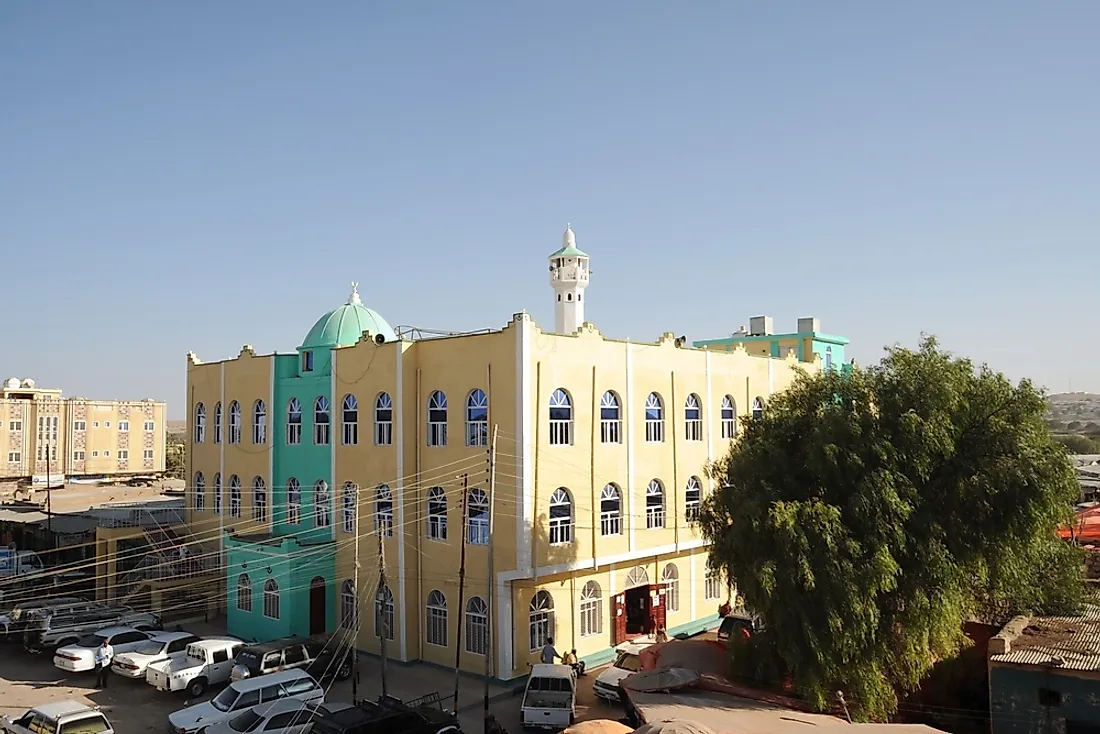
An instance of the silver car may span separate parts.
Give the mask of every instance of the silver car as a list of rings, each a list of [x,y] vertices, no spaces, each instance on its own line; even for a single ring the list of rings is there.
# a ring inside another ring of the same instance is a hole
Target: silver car
[[[310,729],[314,719],[326,713],[325,704],[318,705],[292,699],[282,699],[269,704],[262,704],[246,711],[226,721],[221,722],[200,730],[200,734],[241,734],[247,732],[259,732],[275,734],[306,734]]]

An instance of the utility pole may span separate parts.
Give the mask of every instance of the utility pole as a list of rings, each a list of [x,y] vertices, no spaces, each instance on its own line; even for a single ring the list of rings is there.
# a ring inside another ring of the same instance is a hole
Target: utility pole
[[[53,517],[52,508],[52,494],[51,459],[50,455],[51,445],[52,423],[52,417],[48,415],[38,419],[43,422],[44,429],[46,468],[46,504],[47,526],[48,533],[50,537],[50,547],[56,550],[56,540],[53,530],[52,521]]]
[[[389,627],[385,611],[385,591],[387,587],[384,544],[384,535],[380,528],[378,536],[379,580],[376,596],[376,610],[380,636],[380,658],[381,696],[385,697],[387,693],[387,640],[389,632]]]
[[[491,724],[490,703],[490,686],[491,664],[494,648],[493,644],[494,598],[494,548],[493,541],[495,498],[496,468],[495,464],[496,456],[497,430],[498,426],[494,424],[489,453],[489,540],[487,548],[486,598],[488,625],[488,638],[486,644],[483,706],[485,734],[490,734]]]
[[[467,509],[468,495],[468,473],[463,473],[462,478],[462,500],[460,506],[461,534],[458,600],[458,608],[459,622],[456,635],[455,670],[455,679],[453,707],[456,716],[458,711],[460,672],[462,645],[462,638],[464,606],[464,588],[465,572],[466,544],[468,529]]]
[[[361,593],[359,577],[360,565],[360,550],[359,541],[360,537],[359,514],[359,507],[357,502],[356,507],[354,550],[353,585],[356,601],[353,611],[353,623],[354,634],[351,652],[352,656],[352,705],[358,704],[359,662],[359,653],[358,646],[360,639],[361,602],[360,604]]]

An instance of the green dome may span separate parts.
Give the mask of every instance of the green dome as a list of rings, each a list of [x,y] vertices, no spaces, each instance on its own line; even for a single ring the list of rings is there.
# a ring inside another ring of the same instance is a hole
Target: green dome
[[[359,341],[364,331],[368,331],[373,335],[382,335],[387,342],[396,340],[395,332],[383,317],[373,310],[364,306],[361,301],[357,289],[357,284],[353,284],[353,291],[347,303],[331,311],[320,318],[308,333],[299,349],[328,348],[353,345]]]

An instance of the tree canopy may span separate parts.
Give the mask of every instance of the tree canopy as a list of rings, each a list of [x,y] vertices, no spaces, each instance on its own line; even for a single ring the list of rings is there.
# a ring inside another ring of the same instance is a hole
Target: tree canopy
[[[749,679],[776,682],[788,675],[802,693],[824,710],[841,690],[854,715],[880,720],[896,710],[898,694],[914,689],[936,660],[952,655],[963,643],[962,624],[974,615],[996,623],[1024,610],[1058,614],[1075,609],[1082,595],[1080,554],[1055,536],[1056,527],[1068,520],[1079,490],[1064,448],[1054,442],[1045,421],[1044,395],[1026,380],[1015,386],[1003,375],[941,350],[933,337],[925,337],[917,350],[890,348],[878,366],[800,376],[791,388],[773,397],[762,418],[744,420],[740,437],[709,471],[719,489],[705,501],[698,525],[711,545],[710,564],[725,571],[751,609],[766,621],[766,632],[735,648],[734,666]]]

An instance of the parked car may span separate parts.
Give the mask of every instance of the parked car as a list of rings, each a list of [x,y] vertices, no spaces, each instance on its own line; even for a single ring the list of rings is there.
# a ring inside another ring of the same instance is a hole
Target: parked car
[[[619,685],[622,680],[632,674],[641,670],[641,652],[654,643],[650,641],[640,643],[636,642],[626,642],[619,645],[615,648],[618,654],[613,664],[602,672],[597,678],[594,684],[594,692],[597,697],[615,705],[620,702]]]
[[[150,632],[141,631],[128,627],[109,627],[82,638],[75,643],[58,648],[55,652],[53,662],[55,667],[70,672],[86,672],[95,669],[95,653],[105,640],[110,644],[116,654],[129,652],[150,639]]]
[[[0,721],[0,728],[7,734],[68,734],[73,731],[82,734],[113,734],[114,730],[105,715],[96,708],[70,700],[41,704],[31,709],[18,718],[4,716]]]
[[[235,654],[245,643],[237,638],[227,637],[216,637],[201,640],[188,645],[184,656],[148,664],[146,670],[146,681],[158,690],[174,692],[185,691],[190,698],[201,696],[208,686],[229,682]]]
[[[114,673],[132,679],[145,679],[148,664],[185,656],[188,645],[199,640],[198,636],[185,632],[168,632],[156,635],[136,645],[133,649],[120,654],[117,648],[111,667]]]
[[[352,671],[352,658],[353,652],[346,635],[320,635],[315,637],[303,638],[293,637],[249,645],[238,652],[232,674],[233,681],[299,667],[309,672],[318,679],[330,676],[342,681],[350,678]]]
[[[572,666],[557,664],[539,664],[532,665],[521,707],[521,723],[525,729],[545,729],[559,731],[573,724],[575,716],[576,688],[576,676]]]
[[[232,718],[262,703],[273,702],[280,699],[295,699],[309,703],[323,703],[325,692],[318,682],[307,672],[295,669],[233,682],[210,701],[189,706],[169,715],[169,723],[174,734],[194,734],[201,730]]]
[[[269,704],[262,704],[219,723],[211,725],[201,730],[203,734],[239,734],[243,732],[263,732],[263,734],[308,734],[314,721],[329,704],[316,705],[295,699],[282,699]],[[350,704],[335,704],[336,708]]]
[[[736,612],[723,617],[717,632],[717,639],[722,642],[727,642],[735,636],[749,637],[762,630],[762,625],[759,619],[754,615]]]
[[[5,632],[6,638],[15,641],[22,641],[23,633],[29,628],[40,624],[43,618],[53,611],[69,611],[73,610],[97,608],[103,606],[80,597],[66,596],[34,600],[25,600],[14,605],[7,615],[8,621]]]
[[[48,614],[37,628],[27,629],[24,634],[24,647],[29,650],[35,652],[45,649],[54,649],[72,644],[85,637],[107,627],[129,627],[142,631],[159,630],[162,622],[157,614],[150,612],[138,612],[126,607],[100,607],[102,608],[77,611],[52,612]]]
[[[461,734],[458,721],[455,715],[442,709],[439,705],[434,706],[416,701],[406,703],[391,697],[383,697],[378,702],[362,701],[356,705],[328,703],[321,707],[323,711],[313,724],[313,734],[388,734],[392,733],[409,734]],[[434,700],[438,705],[438,696],[434,696]]]

